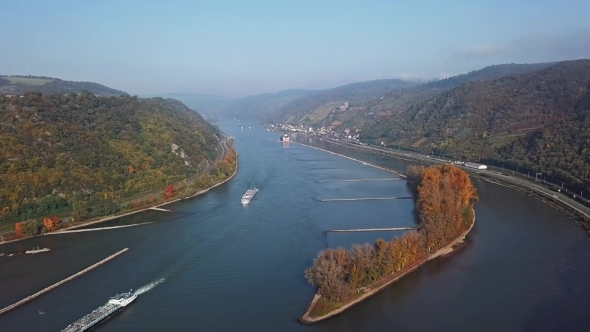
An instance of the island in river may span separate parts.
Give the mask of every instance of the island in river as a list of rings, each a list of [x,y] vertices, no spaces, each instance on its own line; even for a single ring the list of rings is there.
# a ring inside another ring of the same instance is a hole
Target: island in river
[[[379,239],[374,244],[354,245],[350,251],[343,248],[327,249],[319,253],[312,266],[305,271],[309,283],[317,286],[317,291],[308,309],[300,319],[303,324],[310,324],[318,322],[338,314],[378,292],[397,280],[420,267],[424,263],[441,255],[449,253],[455,245],[463,241],[475,223],[473,205],[478,199],[477,193],[466,172],[453,165],[443,165],[426,168],[417,166],[410,167],[407,178],[417,198],[417,206],[420,219],[419,230],[408,233],[401,237],[395,237],[389,242]]]

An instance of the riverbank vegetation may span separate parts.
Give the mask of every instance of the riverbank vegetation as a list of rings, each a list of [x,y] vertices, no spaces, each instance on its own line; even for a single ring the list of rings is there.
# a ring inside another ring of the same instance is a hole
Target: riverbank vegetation
[[[309,314],[312,318],[323,316],[354,300],[377,284],[398,276],[419,265],[438,250],[447,245],[464,233],[472,226],[473,218],[472,206],[478,199],[477,193],[466,172],[452,165],[443,165],[426,168],[420,167],[410,167],[408,174],[408,180],[413,186],[417,200],[416,204],[419,214],[419,229],[388,241],[379,238],[374,244],[355,245],[349,250],[340,247],[335,249],[330,248],[320,252],[311,267],[305,270],[305,275],[309,283],[317,287],[317,292],[321,297],[310,309]]]
[[[76,206],[71,216],[63,220],[57,216],[44,218],[42,223],[35,219],[29,219],[25,221],[19,221],[14,224],[15,234],[14,238],[8,237],[4,240],[32,237],[50,232],[59,230],[77,225],[83,222],[92,222],[91,218],[98,219],[102,217],[110,216],[120,212],[125,213],[142,210],[154,206],[173,201],[178,199],[187,198],[200,193],[204,190],[224,181],[230,177],[237,171],[237,153],[230,143],[225,158],[216,162],[210,170],[210,171],[199,176],[193,181],[187,181],[181,182],[178,186],[174,185],[168,185],[161,191],[120,205],[114,202],[102,202],[94,206],[89,206],[85,203]]]

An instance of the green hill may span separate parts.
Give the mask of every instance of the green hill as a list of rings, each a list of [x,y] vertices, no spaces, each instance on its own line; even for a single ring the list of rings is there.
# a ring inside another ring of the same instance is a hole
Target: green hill
[[[55,78],[30,76],[0,76],[0,94],[11,95],[22,95],[28,91],[33,91],[40,92],[44,94],[57,93],[63,94],[74,93],[80,93],[84,91],[88,91],[94,94],[104,96],[112,96],[125,95],[125,92],[107,87],[98,83],[67,81]]]
[[[379,117],[386,116],[390,116],[404,112],[415,103],[424,101],[441,93],[447,91],[465,83],[491,80],[500,78],[509,75],[532,72],[549,67],[552,63],[541,63],[539,64],[505,64],[488,66],[482,69],[436,81],[404,89],[395,90],[385,95],[383,99],[373,101],[365,105],[367,109]]]
[[[590,170],[588,155],[590,147],[588,113],[590,102],[590,59],[556,63],[536,71],[505,76],[497,79],[465,83],[428,99],[414,103],[406,110],[390,117],[365,124],[361,131],[363,139],[369,142],[383,141],[388,145],[419,149],[426,152],[439,152],[459,158],[508,164],[532,171],[541,171],[560,180],[589,184]]]
[[[578,104],[575,111],[556,121],[519,137],[508,145],[501,147],[497,153],[488,158],[492,162],[502,162],[509,167],[542,172],[546,176],[554,178],[558,181],[562,181],[578,187],[590,188],[590,93],[586,93],[586,95]]]
[[[61,209],[72,203],[89,200],[95,203],[104,198],[125,197],[179,180],[202,171],[214,162],[220,131],[204,120],[200,115],[176,100],[159,98],[143,99],[128,96],[108,97],[98,97],[91,93],[42,95],[37,92],[26,92],[23,97],[0,97],[0,220],[13,218],[21,214],[39,214]]]
[[[396,79],[384,79],[350,84],[309,94],[293,100],[268,115],[265,120],[269,121],[296,124],[304,124],[330,126],[334,121],[340,121],[351,113],[357,111],[365,109],[364,103],[374,100],[379,100],[386,94],[396,90],[404,89],[416,85],[413,83]],[[336,112],[346,103],[349,105],[341,112]]]

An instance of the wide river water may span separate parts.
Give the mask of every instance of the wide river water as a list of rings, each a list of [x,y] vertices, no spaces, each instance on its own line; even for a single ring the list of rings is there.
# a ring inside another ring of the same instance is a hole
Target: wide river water
[[[352,198],[409,196],[404,181],[396,180],[395,174],[299,144],[278,144],[279,133],[269,133],[255,123],[223,119],[219,124],[223,131],[234,136],[240,162],[238,173],[234,179],[204,195],[166,206],[171,212],[150,211],[101,224],[97,227],[156,221],[150,224],[117,229],[46,236],[0,246],[0,295],[0,307],[4,307],[84,268],[125,247],[131,248],[128,252],[92,271],[0,317],[0,331],[58,331],[106,302],[112,294],[139,288],[142,293],[131,306],[100,326],[99,331],[492,331],[590,331],[590,240],[584,231],[562,213],[527,195],[504,187],[474,179],[481,200],[475,207],[477,220],[468,246],[451,256],[436,259],[375,296],[334,318],[312,326],[301,325],[296,319],[306,310],[315,289],[306,283],[302,271],[311,264],[318,251],[326,248],[373,241],[379,237],[388,239],[401,232],[355,233],[326,233],[327,229],[399,227],[416,225],[413,200],[349,201],[321,202],[326,198]],[[408,163],[298,136],[298,141],[376,164],[404,171]],[[249,206],[242,206],[238,200],[251,185],[261,189]],[[50,252],[38,254],[19,253],[34,247],[51,248]],[[340,181],[378,178],[383,181]]]

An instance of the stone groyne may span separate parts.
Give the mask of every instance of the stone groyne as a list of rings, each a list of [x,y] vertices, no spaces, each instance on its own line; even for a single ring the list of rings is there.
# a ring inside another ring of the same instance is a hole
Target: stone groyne
[[[39,291],[19,301],[0,310],[0,315],[4,314],[9,311],[18,307],[55,288],[69,281],[90,271],[122,254],[129,250],[129,248],[124,248],[118,252],[109,256],[106,258],[92,265],[85,269],[78,272],[77,273]]]
[[[395,171],[394,170],[379,166],[365,162],[364,161],[353,158],[324,149],[301,143],[292,141],[292,143],[300,144],[301,145],[314,149],[326,152],[335,155],[360,163],[364,165],[369,166],[383,170],[387,172],[395,174],[399,176],[400,178],[405,179],[406,177],[403,173]]]

